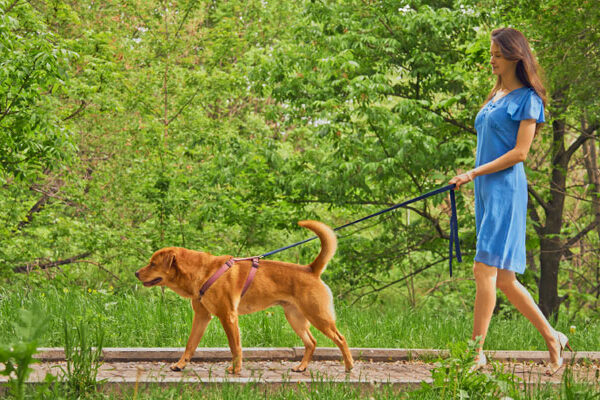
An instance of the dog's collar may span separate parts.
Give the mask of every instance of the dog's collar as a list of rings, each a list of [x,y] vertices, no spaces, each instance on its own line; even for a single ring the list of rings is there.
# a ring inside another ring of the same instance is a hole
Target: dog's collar
[[[203,285],[199,291],[199,299],[201,299],[209,288],[228,270],[238,261],[252,260],[252,267],[242,290],[241,297],[243,296],[249,288],[255,276],[259,266],[259,257],[253,256],[255,257],[239,258],[231,258],[222,265]]]

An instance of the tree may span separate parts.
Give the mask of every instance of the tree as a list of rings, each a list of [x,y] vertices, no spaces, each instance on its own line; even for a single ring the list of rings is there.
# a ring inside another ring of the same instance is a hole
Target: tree
[[[67,78],[66,65],[68,61],[74,54],[66,50],[44,23],[41,15],[27,2],[1,0],[0,5],[0,179],[33,177],[37,171],[55,167],[71,153],[73,149],[70,136],[58,117],[52,112],[51,97],[56,96],[64,85]]]
[[[252,78],[256,83],[267,82],[262,95],[272,97],[280,107],[274,110],[273,122],[294,144],[294,150],[285,160],[285,172],[279,180],[279,190],[290,203],[326,205],[333,209],[353,210],[353,216],[367,213],[445,184],[455,169],[472,163],[475,140],[472,119],[485,94],[480,83],[485,79],[480,67],[487,52],[487,43],[477,29],[484,14],[473,8],[438,1],[416,2],[401,8],[396,1],[347,1],[343,2],[307,2],[305,15],[293,28],[293,41],[280,41],[272,54],[265,55],[264,68]],[[353,287],[380,286],[378,274],[390,275],[399,269],[409,275],[421,265],[436,265],[447,257],[448,215],[441,197],[414,206],[411,210],[416,217],[407,225],[404,212],[382,218],[379,228],[371,227],[370,234],[355,235],[349,242],[341,242],[340,265],[335,274]],[[473,231],[462,230],[464,242],[473,244]],[[472,214],[462,214],[461,223],[472,225]],[[303,177],[293,171],[302,171]]]
[[[33,263],[43,265],[91,251],[101,264],[110,263],[116,268],[125,268],[144,261],[158,246],[177,245],[220,252],[240,252],[256,246],[264,247],[264,239],[274,237],[269,230],[286,218],[285,208],[269,207],[278,200],[271,196],[270,160],[278,161],[276,140],[260,114],[263,102],[250,92],[247,74],[255,53],[262,51],[286,29],[286,22],[296,5],[257,1],[209,2],[132,2],[58,1],[32,1],[55,30],[54,34],[80,55],[69,66],[72,77],[59,103],[55,102],[49,115],[74,115],[68,120],[77,144],[77,162],[56,173],[49,172],[40,186],[52,186],[39,198],[37,183],[33,191],[22,185],[5,186],[0,201],[0,217],[6,229],[1,238],[0,259],[13,266]]]

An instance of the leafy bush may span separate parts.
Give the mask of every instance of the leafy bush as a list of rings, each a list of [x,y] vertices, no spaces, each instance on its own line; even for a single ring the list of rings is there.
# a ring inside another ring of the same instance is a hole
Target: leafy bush
[[[29,366],[36,361],[33,357],[37,350],[38,341],[45,326],[47,318],[42,317],[39,312],[25,310],[21,310],[16,320],[13,324],[14,332],[13,341],[5,345],[0,344],[0,364],[4,364],[4,368],[0,374],[10,377],[7,385],[9,389],[9,394],[18,399],[24,399],[24,385],[32,370]]]
[[[471,370],[476,352],[477,341],[469,341],[468,343],[462,342],[455,343],[450,346],[450,357],[437,361],[437,366],[432,372],[433,383],[423,383],[421,390],[416,393],[426,397],[435,395],[439,398],[466,399],[496,399],[504,397],[509,398],[518,398],[522,381],[511,372],[506,372],[500,363],[492,363],[493,371],[490,375]]]

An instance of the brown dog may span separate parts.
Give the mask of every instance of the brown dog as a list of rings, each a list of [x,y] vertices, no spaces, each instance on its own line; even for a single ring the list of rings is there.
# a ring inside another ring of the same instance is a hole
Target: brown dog
[[[231,256],[218,256],[177,247],[164,248],[154,253],[149,264],[134,274],[146,286],[167,286],[180,295],[191,299],[194,315],[191,332],[185,351],[179,361],[171,365],[172,370],[181,371],[192,357],[213,314],[218,317],[226,333],[233,358],[229,373],[239,373],[242,365],[242,350],[237,316],[263,310],[274,305],[281,305],[288,321],[305,345],[305,352],[301,363],[292,370],[298,372],[305,371],[316,347],[316,342],[309,329],[310,323],[333,340],[342,352],[346,371],[352,370],[353,360],[345,339],[336,328],[332,294],[327,285],[320,279],[320,275],[335,252],[337,245],[336,235],[327,225],[316,221],[302,221],[298,224],[314,231],[321,241],[321,252],[310,265],[300,265],[278,261],[262,260],[254,280],[246,293],[241,297],[242,290],[251,269],[251,261],[241,261],[235,264],[214,283],[200,299],[199,291],[204,284]]]

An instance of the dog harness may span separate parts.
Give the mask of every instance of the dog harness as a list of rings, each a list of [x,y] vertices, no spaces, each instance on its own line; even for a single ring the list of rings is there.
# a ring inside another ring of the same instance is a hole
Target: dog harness
[[[241,261],[252,260],[252,267],[244,285],[241,296],[242,298],[246,292],[249,288],[255,276],[259,266],[259,257],[255,257],[239,258],[231,258],[220,267],[204,284],[201,288],[199,292],[200,300],[209,288],[229,269],[235,264],[235,262]]]

